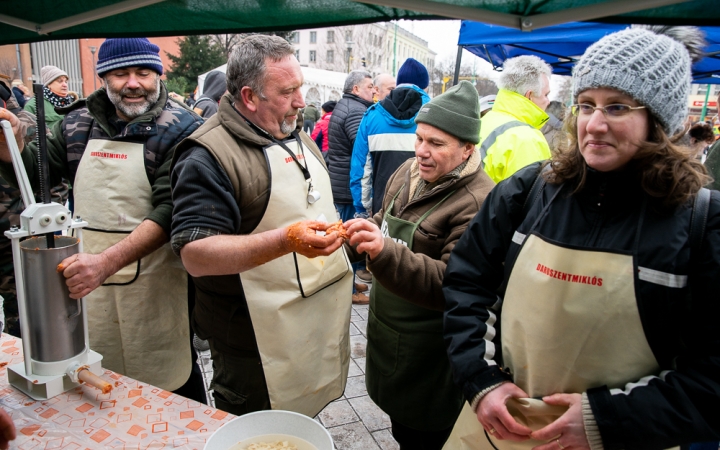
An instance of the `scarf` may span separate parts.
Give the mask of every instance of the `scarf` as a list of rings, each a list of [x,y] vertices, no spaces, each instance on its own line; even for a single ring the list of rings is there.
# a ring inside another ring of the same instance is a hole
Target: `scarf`
[[[52,92],[48,87],[43,87],[44,98],[49,102],[55,107],[64,107],[70,105],[73,101],[73,96],[69,95],[65,97],[62,97]]]

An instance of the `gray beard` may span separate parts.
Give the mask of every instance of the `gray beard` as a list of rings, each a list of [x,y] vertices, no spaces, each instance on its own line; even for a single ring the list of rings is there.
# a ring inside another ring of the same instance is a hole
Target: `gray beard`
[[[294,121],[293,122],[289,124],[287,121],[283,121],[280,128],[281,133],[285,135],[290,135],[291,132],[295,129],[296,125]]]
[[[111,89],[107,83],[105,83],[106,92],[110,100],[113,104],[122,114],[131,119],[136,118],[150,110],[151,107],[158,101],[160,94],[160,79],[158,75],[156,82],[155,90],[151,92],[140,88],[135,90],[123,89],[118,92]],[[137,94],[146,96],[146,102],[139,104],[127,105],[122,102],[122,97],[128,93]]]

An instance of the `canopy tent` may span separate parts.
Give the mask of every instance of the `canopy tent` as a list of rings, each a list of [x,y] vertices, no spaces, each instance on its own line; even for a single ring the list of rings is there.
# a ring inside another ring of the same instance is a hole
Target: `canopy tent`
[[[348,74],[306,67],[301,67],[304,79],[304,83],[301,89],[304,99],[307,104],[313,103],[319,106],[323,103],[330,100],[339,100],[342,94],[345,80]],[[202,90],[206,76],[213,71],[217,71],[226,72],[227,64],[225,64],[198,76],[198,97],[202,94]]]
[[[81,0],[58,2],[54,0],[4,0],[0,21],[8,26],[0,27],[0,45],[5,44],[61,39],[131,36],[170,36],[198,34],[283,30],[407,19],[459,18],[485,22],[526,30],[536,29],[574,20],[596,20],[605,22],[713,25],[720,23],[720,11],[715,0],[528,0],[521,1],[487,0],[210,0]]]
[[[572,68],[577,60],[585,51],[587,47],[608,34],[624,29],[629,25],[595,23],[589,22],[574,22],[543,28],[529,33],[505,27],[468,21],[462,21],[458,45],[492,64],[495,69],[499,68],[506,59],[521,55],[535,55],[547,61],[553,68],[553,73],[559,75],[570,75]],[[708,55],[693,66],[694,83],[706,83],[720,84],[720,27],[701,27],[705,33],[708,44],[706,51]]]

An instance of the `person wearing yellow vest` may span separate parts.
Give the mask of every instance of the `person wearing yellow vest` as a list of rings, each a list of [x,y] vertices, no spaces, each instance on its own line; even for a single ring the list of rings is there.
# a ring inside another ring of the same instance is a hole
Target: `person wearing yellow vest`
[[[168,244],[172,207],[169,178],[169,167],[175,146],[200,126],[202,119],[168,99],[168,93],[160,78],[163,68],[158,47],[145,38],[106,39],[99,48],[96,70],[105,84],[84,101],[74,102],[63,118],[55,124],[47,140],[50,185],[56,185],[64,176],[72,183],[75,199],[75,215],[90,223],[83,231],[84,252],[62,261],[70,298],[86,298],[90,346],[103,356],[102,367],[205,403],[202,375],[192,355],[188,315],[187,274]],[[37,182],[37,149],[34,143],[26,141],[22,159],[32,181]],[[7,181],[15,180],[9,153],[0,145],[0,172]]]
[[[196,305],[191,323],[199,338],[208,340],[214,367],[212,384],[216,407],[237,415],[265,409],[285,409],[313,416],[343,394],[349,367],[349,326],[351,305],[352,271],[338,232],[322,233],[338,218],[333,202],[330,179],[320,151],[310,137],[296,128],[297,116],[304,104],[302,95],[303,75],[292,46],[278,36],[252,35],[242,40],[230,55],[227,68],[228,94],[222,97],[218,112],[176,148],[172,169],[173,202],[172,244],[196,284]]]
[[[693,62],[703,57],[703,33],[695,27],[634,26],[609,35],[589,47],[573,69],[573,94],[567,146],[554,152],[551,161],[528,166],[498,185],[490,194],[451,255],[445,275],[445,337],[455,379],[469,403],[458,422],[455,449],[546,450],[581,449],[666,449],[696,442],[718,441],[720,434],[717,405],[720,400],[720,336],[716,331],[720,308],[720,192],[702,188],[708,179],[705,169],[688,148],[675,143],[684,131]]]
[[[550,119],[544,110],[549,104],[548,95],[550,91],[549,81],[552,71],[549,65],[536,56],[527,55],[508,59],[503,65],[503,70],[498,81],[499,90],[491,110],[482,117],[481,123],[479,149],[483,159],[484,169],[493,180],[497,183],[509,177],[520,169],[534,162],[549,159],[551,155],[549,146],[540,129]]]

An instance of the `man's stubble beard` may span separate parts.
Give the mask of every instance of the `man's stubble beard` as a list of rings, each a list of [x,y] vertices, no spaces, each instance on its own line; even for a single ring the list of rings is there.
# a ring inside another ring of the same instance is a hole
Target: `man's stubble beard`
[[[160,94],[160,77],[157,75],[155,88],[154,92],[149,92],[142,88],[134,89],[122,89],[118,92],[112,90],[107,82],[105,82],[105,86],[108,97],[115,107],[125,116],[131,119],[136,118],[150,110],[151,107],[158,101]],[[128,93],[133,94],[146,95],[146,101],[141,104],[127,105],[122,102],[122,97]]]

